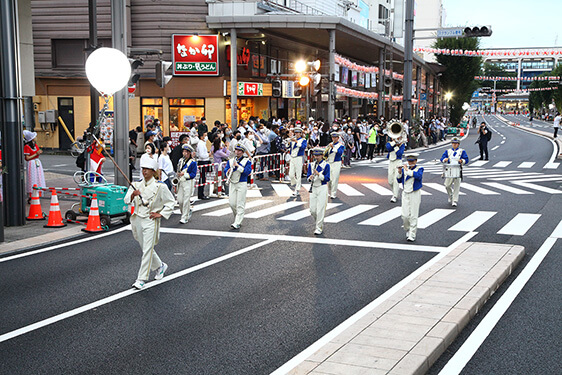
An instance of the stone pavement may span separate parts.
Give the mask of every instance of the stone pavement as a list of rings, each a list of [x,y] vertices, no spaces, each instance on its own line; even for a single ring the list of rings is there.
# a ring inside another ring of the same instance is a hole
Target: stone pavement
[[[465,243],[451,251],[353,324],[331,340],[289,372],[290,375],[323,375],[386,374],[397,375],[424,374],[446,349],[471,319],[510,274],[525,254],[523,247],[509,244]]]

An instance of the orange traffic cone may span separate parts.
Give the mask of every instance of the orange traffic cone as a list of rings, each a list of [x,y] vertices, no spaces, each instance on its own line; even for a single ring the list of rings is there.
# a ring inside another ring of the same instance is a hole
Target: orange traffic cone
[[[37,185],[34,185],[34,188],[32,193],[31,202],[29,213],[28,217],[25,219],[30,220],[45,220],[45,215],[42,211],[42,210],[39,197],[39,190],[36,190]]]
[[[52,194],[51,199],[48,223],[43,227],[48,228],[58,228],[67,226],[63,223],[58,200],[58,197],[55,190],[52,190],[51,193]]]
[[[460,130],[460,135],[461,137],[464,136],[464,130],[462,127]]]
[[[103,230],[101,227],[99,211],[97,197],[94,193],[90,208],[87,224],[86,228],[81,231],[92,233],[102,232]]]

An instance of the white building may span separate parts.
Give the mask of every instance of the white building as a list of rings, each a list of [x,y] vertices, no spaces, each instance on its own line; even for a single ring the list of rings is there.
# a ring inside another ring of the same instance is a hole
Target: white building
[[[423,29],[434,29],[443,27],[445,21],[446,13],[441,0],[419,0],[415,2],[415,7],[414,28],[416,37],[426,37],[435,35],[435,31],[420,31]],[[435,42],[437,38],[433,38],[429,39],[414,39],[414,48],[431,47]],[[434,54],[428,53],[422,53],[421,56],[427,61],[436,62]]]

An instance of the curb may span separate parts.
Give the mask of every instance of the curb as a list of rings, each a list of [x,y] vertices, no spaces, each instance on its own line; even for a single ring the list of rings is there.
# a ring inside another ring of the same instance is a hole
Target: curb
[[[558,147],[558,151],[556,159],[562,159],[562,139],[558,138],[555,138],[549,133],[531,128],[525,127],[526,126],[515,125],[515,123],[504,118],[500,119],[512,127],[531,133],[543,136],[548,138],[554,141]]]
[[[455,339],[472,318],[511,273],[524,256],[524,247],[515,245],[484,243],[464,243],[451,251],[387,299],[368,312],[348,328],[288,372],[292,375],[349,374],[403,374],[423,375]]]

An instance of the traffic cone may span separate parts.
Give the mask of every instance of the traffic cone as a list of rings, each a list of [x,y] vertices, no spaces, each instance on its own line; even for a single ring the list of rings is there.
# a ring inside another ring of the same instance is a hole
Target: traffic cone
[[[461,137],[464,136],[464,130],[462,127],[460,130],[460,135]]]
[[[57,195],[55,190],[52,190],[51,193],[52,194],[51,199],[48,223],[43,227],[48,228],[58,228],[67,226],[63,223],[59,204]]]
[[[30,220],[45,220],[45,215],[42,211],[42,210],[39,197],[39,191],[36,189],[37,185],[34,185],[34,188],[32,193],[31,202],[29,213],[28,217],[25,219]]]
[[[103,230],[101,227],[99,212],[98,203],[96,194],[94,194],[93,197],[90,208],[87,224],[85,229],[82,229],[82,231],[92,233],[102,232]]]

